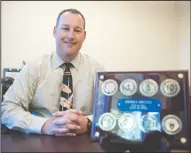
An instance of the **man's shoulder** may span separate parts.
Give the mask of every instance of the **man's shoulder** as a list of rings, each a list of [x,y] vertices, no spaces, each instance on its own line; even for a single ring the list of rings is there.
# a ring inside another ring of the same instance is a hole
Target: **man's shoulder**
[[[80,53],[81,58],[85,61],[83,62],[93,63],[97,63],[96,59],[87,54],[83,53]]]
[[[94,69],[96,69],[96,71],[103,71],[104,69],[103,65],[102,64],[97,61],[99,60],[97,60],[91,56],[87,54],[83,53],[80,54],[80,55],[84,63],[90,67]]]
[[[45,53],[43,54],[42,54],[39,56],[35,58],[30,60],[31,61],[27,61],[25,66],[22,68],[25,69],[36,70],[47,67],[48,66],[48,62],[49,64],[52,57],[53,53]]]
[[[35,66],[40,65],[47,65],[49,61],[50,61],[52,56],[53,56],[53,52],[49,53],[44,53],[37,57],[33,59],[28,62],[29,65],[37,65]]]

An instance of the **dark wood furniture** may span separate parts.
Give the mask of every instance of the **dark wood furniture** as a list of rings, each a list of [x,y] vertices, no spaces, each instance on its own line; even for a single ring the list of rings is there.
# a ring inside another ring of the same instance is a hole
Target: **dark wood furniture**
[[[89,135],[87,134],[82,135],[73,137],[59,137],[43,135],[33,134],[26,134],[18,132],[9,132],[11,131],[1,134],[1,151],[4,152],[97,152],[103,151],[100,149],[98,144],[92,142]]]
[[[9,131],[7,132],[1,133],[1,152],[105,152],[100,146],[99,144],[91,141],[90,137],[91,136],[87,134],[79,135],[81,136],[69,137],[59,137],[43,135],[31,134],[26,134],[18,132]],[[175,150],[177,151],[172,151],[175,152],[187,152],[185,151]],[[114,147],[117,149],[114,145],[110,147]],[[186,151],[189,152],[191,151]]]

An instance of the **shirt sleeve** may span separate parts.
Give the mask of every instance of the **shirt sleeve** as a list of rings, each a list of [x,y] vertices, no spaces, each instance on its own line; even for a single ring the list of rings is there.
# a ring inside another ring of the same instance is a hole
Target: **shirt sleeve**
[[[96,78],[96,74],[97,72],[101,72],[105,71],[105,67],[104,69],[103,65],[99,64],[96,60],[93,60],[93,65],[92,63],[93,71],[92,73],[93,75],[94,80],[93,78],[94,83],[92,84],[94,84],[93,88],[95,88]],[[93,113],[90,115],[85,116],[89,119],[90,119],[91,123],[93,120]],[[93,111],[94,107],[93,109],[94,103],[93,101],[92,104],[93,105],[92,108],[92,113]],[[94,98],[94,93],[93,95],[93,100]]]
[[[29,112],[29,107],[35,93],[35,89],[37,84],[38,78],[38,65],[34,64],[26,64],[22,69],[15,79],[13,84],[10,87],[4,96],[4,98],[1,104],[1,117],[2,123],[10,129],[21,131],[25,133],[36,133],[41,134],[41,129],[47,118],[39,117],[34,115]]]
[[[101,72],[105,71],[105,70],[104,66],[98,63],[96,65],[95,71],[97,72]]]

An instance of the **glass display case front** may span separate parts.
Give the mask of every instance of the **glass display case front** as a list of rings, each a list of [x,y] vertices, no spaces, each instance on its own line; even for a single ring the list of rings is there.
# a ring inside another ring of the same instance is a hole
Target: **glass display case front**
[[[101,72],[97,73],[95,92],[94,103],[93,124],[91,134],[92,139],[98,141],[108,136],[113,136],[110,138],[119,139],[130,144],[141,144],[146,134],[153,131],[162,131],[171,141],[172,145],[177,146],[189,146],[190,142],[190,132],[189,111],[190,107],[189,102],[188,71],[148,71],[146,72]]]

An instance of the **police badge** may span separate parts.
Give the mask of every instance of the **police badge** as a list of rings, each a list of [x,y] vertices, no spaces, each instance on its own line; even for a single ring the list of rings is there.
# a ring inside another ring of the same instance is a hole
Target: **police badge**
[[[92,140],[99,141],[107,136],[111,139],[118,139],[125,142],[127,144],[140,144],[143,142],[145,135],[151,132],[156,131],[163,132],[171,143],[171,148],[177,149],[182,148],[189,148],[190,142],[190,116],[189,94],[188,71],[148,71],[146,72],[98,72],[97,74],[95,90],[93,119],[91,134]]]

